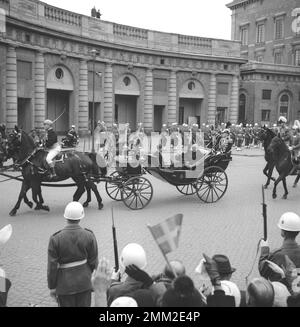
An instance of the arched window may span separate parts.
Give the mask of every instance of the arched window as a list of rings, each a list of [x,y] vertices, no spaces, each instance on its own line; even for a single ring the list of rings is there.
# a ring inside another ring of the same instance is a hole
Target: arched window
[[[245,122],[246,118],[245,120],[246,112],[246,96],[245,94],[241,94],[239,98],[239,123],[244,122]]]
[[[289,112],[289,108],[290,100],[288,94],[284,94],[280,97],[279,102],[279,116],[283,116],[288,119]]]

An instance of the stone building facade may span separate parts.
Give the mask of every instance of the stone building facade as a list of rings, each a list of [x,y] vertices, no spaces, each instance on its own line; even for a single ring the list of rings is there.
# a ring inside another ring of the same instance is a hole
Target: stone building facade
[[[292,125],[295,119],[300,119],[300,18],[300,0],[235,0],[227,5],[232,11],[232,40],[241,40],[241,55],[249,61],[241,67],[241,78],[239,94],[239,122],[259,122],[269,124],[276,123],[279,116],[285,116]]]
[[[147,130],[160,130],[162,124],[176,122],[183,123],[196,122],[213,124],[216,120],[237,122],[238,116],[238,98],[240,67],[245,61],[240,54],[240,42],[165,33],[112,23],[81,15],[48,5],[36,0],[0,0],[0,21],[4,22],[0,27],[0,87],[1,91],[0,110],[0,121],[5,123],[11,129],[15,124],[22,125],[26,131],[36,128],[41,128],[45,118],[54,119],[62,115],[55,125],[56,130],[63,133],[71,124],[75,124],[82,133],[91,128],[91,118],[94,110],[95,120],[104,120],[110,127],[113,122],[121,123],[129,122],[134,131],[138,122],[143,122]],[[97,50],[97,55],[91,50]]]

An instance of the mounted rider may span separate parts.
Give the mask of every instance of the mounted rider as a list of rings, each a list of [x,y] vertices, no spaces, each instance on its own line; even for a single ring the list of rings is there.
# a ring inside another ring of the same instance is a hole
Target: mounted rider
[[[69,138],[75,142],[77,142],[78,138],[78,136],[76,130],[76,126],[74,125],[72,125],[70,130],[68,131],[67,136]]]
[[[57,177],[55,170],[55,163],[53,160],[61,151],[61,147],[58,141],[57,135],[53,129],[53,123],[51,120],[47,119],[44,123],[44,127],[46,132],[45,141],[45,147],[48,152],[47,156],[46,157],[46,161],[48,164],[50,168],[50,176],[48,176],[52,179],[56,177]]]
[[[291,145],[289,148],[292,152],[295,163],[300,167],[300,122],[297,120],[296,120],[293,127],[293,134],[291,140]]]

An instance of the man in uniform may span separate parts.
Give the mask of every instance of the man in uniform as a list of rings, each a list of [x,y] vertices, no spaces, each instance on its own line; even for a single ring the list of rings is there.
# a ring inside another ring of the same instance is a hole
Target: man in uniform
[[[50,290],[50,295],[55,298],[61,307],[91,307],[91,293],[92,289],[91,278],[93,271],[98,267],[98,248],[96,239],[92,231],[80,227],[79,223],[84,216],[84,210],[81,204],[77,202],[70,202],[65,209],[64,216],[67,221],[67,226],[63,229],[50,237],[48,249],[48,286]]]
[[[293,127],[293,134],[291,138],[291,145],[289,148],[290,151],[292,151],[294,160],[296,164],[296,165],[300,167],[300,122],[298,126],[295,121],[295,123]]]
[[[278,249],[271,252],[267,241],[261,241],[260,245],[261,247],[261,255],[259,261],[259,271],[261,275],[267,279],[272,278],[272,274],[270,274],[270,270],[267,269],[266,260],[270,261],[276,264],[280,267],[286,267],[286,255],[292,261],[295,266],[297,270],[298,278],[297,275],[292,285],[290,285],[292,289],[298,285],[300,278],[300,248],[299,244],[295,240],[298,235],[300,231],[300,217],[296,214],[292,212],[287,212],[282,215],[279,221],[278,226],[281,231],[281,235],[284,239],[282,247]]]
[[[78,137],[76,130],[76,126],[74,125],[72,125],[71,128],[68,133],[67,136],[71,141],[73,144],[73,141],[76,145]]]
[[[55,168],[55,164],[53,160],[61,151],[61,147],[58,141],[57,135],[53,129],[53,122],[50,120],[45,120],[44,125],[44,126],[46,133],[45,147],[48,152],[46,159],[46,161],[48,164],[50,168],[50,179],[55,178],[56,176]]]

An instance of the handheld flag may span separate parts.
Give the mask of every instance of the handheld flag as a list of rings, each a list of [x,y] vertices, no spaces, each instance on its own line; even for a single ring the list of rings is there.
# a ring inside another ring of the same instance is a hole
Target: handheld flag
[[[154,239],[158,245],[162,252],[164,256],[169,253],[177,249],[179,244],[179,239],[181,231],[183,216],[182,214],[177,214],[161,223],[153,226],[147,225]]]

